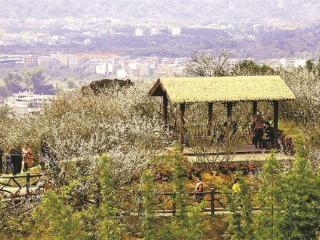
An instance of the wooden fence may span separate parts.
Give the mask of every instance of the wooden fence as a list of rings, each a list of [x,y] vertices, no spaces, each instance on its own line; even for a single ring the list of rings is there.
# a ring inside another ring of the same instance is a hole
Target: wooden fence
[[[228,210],[228,206],[227,195],[232,194],[231,192],[225,192],[217,191],[211,187],[210,191],[206,191],[200,194],[204,195],[203,196],[202,201],[204,205],[203,212],[209,214],[213,216],[217,214],[225,214]],[[155,202],[154,207],[154,211],[157,216],[166,216],[175,215],[176,211],[175,198],[175,192],[156,192],[154,202]],[[138,215],[143,215],[143,209],[141,192],[137,192],[138,208],[132,208],[132,211],[138,213]],[[196,195],[193,192],[189,193],[185,193],[184,196],[185,203],[188,207],[198,203],[194,203],[194,195]],[[128,196],[128,202],[134,202]],[[256,210],[255,206],[253,209]]]
[[[26,173],[25,175],[11,176],[0,176],[0,200],[3,201],[19,200],[17,199],[25,200],[25,197],[32,196],[40,194],[40,190],[46,188],[48,178],[44,178],[51,174],[34,174]],[[213,216],[217,214],[225,214],[228,210],[228,206],[227,195],[233,193],[229,192],[216,191],[213,187],[208,191],[202,192],[202,201],[204,205],[203,212]],[[172,216],[176,214],[176,207],[175,200],[176,192],[154,192],[154,211],[157,216]],[[142,195],[141,191],[133,191],[122,189],[122,190],[117,197],[122,198],[121,203],[122,201],[123,212],[141,216],[143,213],[143,208]],[[194,200],[195,192],[188,192],[183,194],[186,206],[191,206],[195,204]],[[92,199],[86,203],[99,205],[99,195],[96,199]]]
[[[45,187],[45,184],[44,177],[50,175],[48,174],[34,174],[26,173],[26,174],[14,176],[1,176],[0,179],[0,194],[5,197],[10,196],[27,195],[35,193],[44,187]]]

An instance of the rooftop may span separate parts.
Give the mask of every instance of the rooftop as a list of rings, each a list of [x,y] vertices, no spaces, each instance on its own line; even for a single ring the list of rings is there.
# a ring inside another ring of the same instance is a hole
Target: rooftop
[[[285,100],[291,100],[295,99],[295,95],[286,84],[284,80],[279,76],[232,76],[230,77],[197,77],[175,78],[163,78],[158,80],[151,89],[149,93],[150,96],[163,96],[165,93],[171,102],[176,103],[214,102],[225,102],[248,101],[262,101]]]

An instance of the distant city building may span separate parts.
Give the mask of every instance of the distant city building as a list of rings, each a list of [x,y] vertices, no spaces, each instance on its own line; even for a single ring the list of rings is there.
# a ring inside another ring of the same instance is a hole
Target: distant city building
[[[135,31],[135,36],[140,37],[141,37],[145,34],[144,33],[143,29],[139,28],[138,27]]]
[[[96,73],[102,75],[106,75],[106,74],[109,69],[109,65],[105,63],[101,63],[100,65],[99,63],[96,67]]]
[[[284,68],[288,69],[293,68],[305,67],[306,63],[306,59],[302,59],[296,58],[298,59],[291,59],[283,58],[281,59],[280,60],[280,65]]]
[[[51,64],[51,61],[50,56],[40,56],[37,61],[37,64],[42,67],[45,68],[49,68]]]
[[[283,0],[277,0],[277,7],[281,9],[283,8]]]
[[[23,56],[22,60],[24,65],[31,66],[36,66],[38,63],[38,57],[33,55],[26,55],[24,56]]]
[[[71,55],[71,54],[67,56],[68,60],[68,66],[71,67],[75,67],[79,65],[79,60],[77,56],[73,55]]]
[[[14,94],[6,99],[5,98],[4,104],[10,108],[15,114],[20,115],[30,113],[38,112],[42,110],[45,105],[50,103],[54,96],[52,95],[41,95],[35,94],[31,92],[20,92]]]
[[[128,75],[126,71],[127,70],[122,69],[118,69],[117,72],[117,78],[122,79],[129,77],[128,76]]]
[[[171,26],[169,30],[170,30],[171,35],[176,36],[180,35],[182,31],[181,32],[181,27],[177,26]]]
[[[153,26],[150,30],[150,35],[157,35],[161,32],[160,31],[158,28],[154,27]]]
[[[86,38],[86,40],[85,38],[83,43],[85,46],[90,45],[92,44],[92,40],[90,38]]]

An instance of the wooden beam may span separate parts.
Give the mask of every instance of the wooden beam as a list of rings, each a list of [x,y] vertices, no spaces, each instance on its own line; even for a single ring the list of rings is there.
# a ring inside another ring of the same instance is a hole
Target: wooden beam
[[[277,101],[273,101],[274,115],[274,139],[273,144],[275,148],[277,145],[278,128],[279,118],[279,102]]]
[[[213,119],[213,103],[211,102],[212,103],[208,103],[208,136],[212,135],[211,134]]]
[[[213,103],[208,103],[208,126],[210,127],[212,126],[213,118]]]
[[[183,149],[184,139],[185,123],[185,117],[184,119],[186,105],[184,104],[186,103],[180,103],[180,143],[181,149]]]
[[[164,93],[163,98],[163,119],[165,127],[168,128],[169,115],[168,112],[168,98],[166,93]]]
[[[231,102],[227,102],[227,117],[228,119],[232,117],[232,111],[233,103]]]
[[[257,113],[257,109],[258,105],[257,101],[253,101],[252,110],[252,114],[254,117]]]

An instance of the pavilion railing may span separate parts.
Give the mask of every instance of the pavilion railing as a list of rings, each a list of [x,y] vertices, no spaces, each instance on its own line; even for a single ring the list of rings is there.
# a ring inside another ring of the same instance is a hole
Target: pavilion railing
[[[250,125],[242,126],[240,127],[236,126],[236,130],[233,126],[229,126],[226,128],[220,125],[211,125],[211,126],[204,124],[191,124],[193,125],[186,124],[184,128],[184,145],[188,147],[207,146],[225,146],[227,139],[232,139],[231,143],[238,146],[252,144],[252,142],[254,135],[253,131]],[[293,139],[285,134],[282,130],[278,130],[278,133],[275,144],[272,139],[263,137],[267,149],[276,148],[280,151],[290,155],[294,154],[294,146]],[[170,126],[169,129],[174,133],[173,138],[179,140],[179,135],[181,130],[179,126]]]

